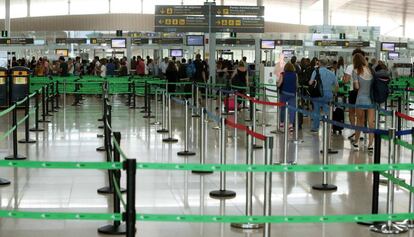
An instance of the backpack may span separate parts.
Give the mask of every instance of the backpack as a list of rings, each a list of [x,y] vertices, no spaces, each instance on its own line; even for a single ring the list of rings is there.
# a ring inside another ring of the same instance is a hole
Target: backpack
[[[187,77],[192,78],[194,75],[196,71],[196,69],[193,61],[190,65],[189,63],[188,66],[186,68]]]
[[[308,88],[308,92],[309,96],[314,98],[317,97],[323,97],[323,86],[319,69],[316,69],[316,75],[313,83]]]
[[[373,77],[373,81],[371,85],[371,98],[373,102],[379,104],[384,103],[386,102],[389,95],[389,88],[388,83],[389,85],[390,78],[376,76],[374,72],[371,71]]]

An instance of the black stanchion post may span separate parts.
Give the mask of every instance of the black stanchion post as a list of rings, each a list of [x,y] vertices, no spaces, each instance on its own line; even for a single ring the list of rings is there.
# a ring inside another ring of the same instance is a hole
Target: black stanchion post
[[[207,123],[205,117],[206,115],[205,108],[200,108],[200,116],[201,116],[199,121],[200,125],[200,136],[199,142],[200,164],[203,165],[205,164],[206,152],[206,137]],[[212,171],[194,170],[193,169],[192,173],[197,174],[210,174],[214,173]]]
[[[157,130],[157,133],[167,133],[168,131],[165,127],[167,122],[166,121],[166,93],[168,92],[164,91],[163,90],[162,97],[162,120],[161,125],[162,125],[161,129]]]
[[[53,112],[57,112],[59,111],[55,110],[55,90],[54,83],[50,83],[51,93],[50,98],[51,106],[51,110],[49,111]]]
[[[102,152],[106,150],[105,145],[106,138],[107,136],[106,132],[107,132],[106,126],[106,122],[108,118],[108,109],[107,100],[105,97],[104,101],[103,114],[103,125],[97,128],[104,129],[104,133],[103,136],[105,140],[104,141],[104,146],[103,146],[96,148],[96,151]],[[98,137],[102,136],[103,135],[98,135]]]
[[[46,86],[43,86],[42,89],[42,120],[38,121],[44,123],[48,123],[51,121],[47,120],[46,121],[47,111],[46,94]]]
[[[35,132],[39,132],[44,131],[44,129],[40,129],[39,126],[39,120],[40,122],[39,117],[39,90],[36,91],[35,100],[35,127],[30,129],[30,131]]]
[[[127,159],[125,163],[124,164],[124,169],[126,169],[127,177],[127,202],[126,204],[127,208],[124,218],[126,222],[126,237],[134,237],[136,232],[136,210],[135,206],[136,184],[136,170],[137,166],[136,161],[135,159]]]
[[[135,109],[136,107],[136,88],[135,81],[133,81],[132,83],[133,89],[132,87],[133,97],[132,95],[133,103],[132,108]]]
[[[125,225],[121,225],[120,221],[114,221],[112,225],[107,225],[100,228],[98,230],[99,233],[107,234],[112,235],[121,235],[126,234],[126,230]],[[121,193],[126,191],[125,189],[121,189],[120,178],[121,180],[121,174],[120,170],[113,170],[112,172],[112,176],[109,176],[109,183],[116,182],[117,187],[119,187]],[[121,211],[121,203],[120,198],[115,190],[113,190],[113,213],[120,213]],[[119,150],[115,148],[114,150],[113,148],[113,162],[120,162],[120,154]],[[119,132],[114,132],[114,137],[118,144],[122,143],[121,142],[121,133]],[[115,188],[115,184],[111,186]]]
[[[151,115],[151,94],[150,96],[151,88],[151,84],[148,83],[147,86],[149,87],[148,94],[149,94],[147,100],[147,113],[144,117],[143,115],[143,118],[149,118],[147,119],[155,118],[155,116]]]
[[[268,216],[267,217],[271,216],[272,202],[272,172],[265,172],[264,177],[264,203],[263,208],[264,216]],[[273,137],[267,137],[265,141],[265,165],[269,166],[273,164]],[[263,236],[266,237],[270,237],[271,235],[271,224],[269,223],[265,223]]]
[[[31,139],[30,138],[29,125],[30,127],[30,100],[29,96],[26,97],[25,108],[25,115],[26,119],[25,120],[25,138],[21,140],[19,140],[19,143],[36,143],[36,141]]]
[[[148,105],[148,90],[147,86],[148,86],[147,82],[145,79],[144,86],[144,107],[141,108],[145,110],[139,111],[142,113],[147,113]]]
[[[132,92],[131,81],[128,81],[128,97],[126,105],[130,107],[131,107],[132,101],[131,102],[132,98]]]
[[[171,95],[168,95],[168,125],[167,129],[169,134],[168,133],[168,138],[163,139],[163,142],[172,143],[178,142],[178,139],[173,138],[172,129],[172,116],[171,109],[172,111],[171,102]]]
[[[6,157],[4,158],[7,160],[23,160],[27,158],[18,154],[18,149],[17,130],[18,129],[17,122],[17,105],[18,104],[14,103],[14,108],[12,112],[12,125],[14,129],[13,134],[13,154]]]
[[[56,92],[55,99],[55,108],[57,109],[61,108],[59,104],[60,95],[59,90],[59,81],[56,81],[56,85],[55,88]]]
[[[49,105],[50,101],[50,86],[48,83],[46,86],[46,116],[54,116],[48,112],[51,112],[51,109]]]

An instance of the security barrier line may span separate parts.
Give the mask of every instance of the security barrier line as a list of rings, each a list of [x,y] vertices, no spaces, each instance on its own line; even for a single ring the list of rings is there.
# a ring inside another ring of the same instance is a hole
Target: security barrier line
[[[115,220],[122,221],[122,214],[118,213],[74,213],[52,212],[27,212],[23,211],[5,210],[0,210],[0,218],[24,219],[32,219],[55,220],[85,220],[96,221]]]

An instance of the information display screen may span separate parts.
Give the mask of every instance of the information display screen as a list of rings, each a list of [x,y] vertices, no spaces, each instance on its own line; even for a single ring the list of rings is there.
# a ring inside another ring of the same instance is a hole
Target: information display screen
[[[187,35],[186,40],[187,46],[204,46],[204,35]]]
[[[68,49],[56,49],[55,52],[56,55],[59,56],[68,57]]]
[[[295,51],[293,50],[282,50],[282,54],[283,53],[285,57],[291,58],[293,55],[294,57]]]
[[[183,50],[181,49],[171,49],[170,52],[170,57],[183,57]]]
[[[388,59],[391,60],[399,59],[400,54],[398,53],[400,52],[389,52],[388,55]]]
[[[392,52],[395,51],[395,44],[393,43],[387,43],[383,42],[382,44],[381,42],[381,51],[388,51]]]
[[[126,48],[126,39],[124,38],[113,38],[115,39],[111,39],[111,48]]]
[[[261,49],[275,49],[275,41],[273,40],[261,40]]]

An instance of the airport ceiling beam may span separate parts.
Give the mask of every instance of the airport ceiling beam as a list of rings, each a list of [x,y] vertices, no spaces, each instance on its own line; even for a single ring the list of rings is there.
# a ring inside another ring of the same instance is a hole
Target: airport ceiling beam
[[[367,15],[366,20],[366,26],[369,26],[370,25],[370,21],[371,5],[371,0],[368,0],[367,7],[367,12],[366,10]]]
[[[329,11],[330,13],[329,4],[329,0],[323,0],[323,25],[325,26],[329,25]]]
[[[31,15],[31,0],[27,0],[26,4],[27,2],[27,17],[30,17]]]
[[[257,6],[263,6],[263,0],[257,0]]]

